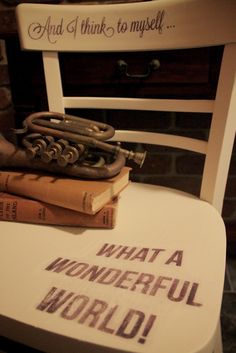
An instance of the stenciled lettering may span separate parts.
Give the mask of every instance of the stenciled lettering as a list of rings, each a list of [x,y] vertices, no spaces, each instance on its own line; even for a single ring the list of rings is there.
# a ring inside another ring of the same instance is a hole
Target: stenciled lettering
[[[158,248],[142,248],[126,246],[113,244],[105,243],[95,255],[98,256],[113,257],[117,259],[122,259],[132,261],[147,262],[152,263],[160,258],[164,251],[165,252],[166,260],[165,264],[170,265],[181,266],[183,259],[183,250],[177,250],[170,254],[172,255],[166,255],[166,249]]]
[[[109,38],[114,36],[115,30],[112,26],[108,26],[106,22],[106,18],[104,17],[102,18],[100,22],[96,22],[89,17],[85,18],[87,19],[82,20],[81,25],[81,34],[84,35],[99,35],[103,34],[104,36]]]
[[[55,287],[52,287],[40,303],[36,307],[36,309],[49,314],[57,313],[60,317],[69,321],[75,320],[76,323],[104,332],[108,334],[113,334],[123,339],[133,339],[137,336],[137,340],[140,344],[144,344],[156,320],[156,315],[146,313],[140,310],[132,308],[123,309],[118,305],[112,305],[103,299],[93,298],[81,293],[76,293]]]
[[[143,37],[145,31],[156,31],[160,34],[162,34],[163,30],[164,22],[164,18],[165,12],[164,10],[160,10],[160,12],[159,10],[154,18],[147,17],[146,19],[137,20],[133,20],[130,25],[130,32],[139,32],[139,36],[142,37]]]
[[[45,40],[54,45],[60,37],[65,41],[67,38],[76,40],[77,36],[90,36],[88,37],[97,36],[109,38],[116,36],[128,35],[131,33],[137,33],[138,38],[143,38],[146,32],[154,31],[159,35],[163,34],[164,28],[168,29],[175,28],[175,25],[167,26],[164,22],[166,12],[162,9],[154,13],[142,18],[138,17],[139,18],[131,17],[130,19],[119,17],[115,18],[115,15],[110,18],[106,18],[106,16],[101,16],[100,18],[87,16],[81,18],[76,14],[70,18],[65,15],[60,18],[52,16],[49,16],[43,20],[32,22],[28,28],[28,35],[33,40]]]
[[[66,27],[66,31],[69,33],[72,33],[75,39],[76,36],[78,23],[78,16],[76,16],[76,18],[69,22]]]
[[[28,31],[29,37],[34,40],[38,40],[43,38],[43,37],[47,39],[51,44],[55,44],[57,41],[58,37],[63,35],[64,31],[63,26],[63,18],[60,19],[58,23],[53,23],[52,20],[51,16],[49,16],[44,24],[37,23],[33,23],[29,25]]]
[[[199,307],[203,305],[195,300],[198,295],[199,284],[188,280],[183,280],[178,278],[142,272],[112,268],[66,259],[61,258],[59,257],[46,267],[45,270],[57,273],[61,273],[68,277],[87,281],[107,286],[112,286],[117,289],[126,290],[152,296],[164,296],[170,301],[178,303],[182,302],[188,305]],[[172,261],[176,259],[176,255],[170,260]]]

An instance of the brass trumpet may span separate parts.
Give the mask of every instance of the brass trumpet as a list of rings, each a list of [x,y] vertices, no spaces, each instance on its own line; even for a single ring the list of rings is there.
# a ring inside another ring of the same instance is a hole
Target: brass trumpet
[[[23,121],[23,129],[15,129],[15,134],[24,134],[21,142],[23,148],[12,146],[8,141],[1,139],[0,144],[0,151],[4,149],[8,153],[5,153],[5,157],[1,159],[0,166],[26,167],[78,177],[93,179],[109,178],[118,174],[125,163],[127,158],[133,160],[142,167],[146,153],[138,153],[121,148],[120,144],[114,144],[103,142],[114,136],[115,132],[114,128],[107,124],[66,114],[47,112],[38,112],[30,115]]]

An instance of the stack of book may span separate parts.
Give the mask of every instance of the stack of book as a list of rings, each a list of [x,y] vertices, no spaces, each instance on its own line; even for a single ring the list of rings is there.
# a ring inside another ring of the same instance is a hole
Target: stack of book
[[[9,221],[56,225],[79,226],[84,227],[115,228],[116,221],[118,202],[120,192],[128,185],[130,168],[124,166],[118,175],[110,179],[94,180],[85,180],[74,178],[50,175],[46,175],[41,173],[33,173],[18,171],[0,171],[0,220]]]

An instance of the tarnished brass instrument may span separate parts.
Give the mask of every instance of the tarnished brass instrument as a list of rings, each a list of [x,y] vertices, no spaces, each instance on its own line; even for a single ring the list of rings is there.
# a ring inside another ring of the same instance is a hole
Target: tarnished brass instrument
[[[40,112],[29,115],[23,122],[23,129],[15,129],[16,134],[24,134],[21,142],[22,148],[17,148],[5,140],[0,141],[0,151],[4,150],[8,152],[1,159],[0,166],[26,167],[78,177],[93,179],[109,178],[117,174],[125,164],[126,158],[134,160],[138,165],[142,166],[146,153],[137,153],[121,148],[120,144],[114,144],[103,142],[114,136],[115,132],[113,127],[104,123],[73,116],[65,114],[49,112]]]

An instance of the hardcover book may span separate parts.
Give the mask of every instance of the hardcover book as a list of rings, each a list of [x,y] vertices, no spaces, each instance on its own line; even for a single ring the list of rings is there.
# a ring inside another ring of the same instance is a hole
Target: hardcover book
[[[84,227],[107,228],[114,228],[116,223],[117,210],[118,206],[118,197],[117,197],[108,203],[99,211],[94,215],[87,214],[68,209],[43,202],[19,196],[2,192],[0,195],[0,220],[4,221],[23,222],[37,224],[59,225],[64,226],[77,226]]]
[[[18,195],[28,197],[51,204],[81,212],[88,214],[94,214],[100,210],[110,201],[116,196],[128,185],[130,168],[124,166],[117,176],[108,179],[96,180],[87,180],[65,177],[48,175],[40,173],[30,173],[18,171],[0,171],[0,191]]]

